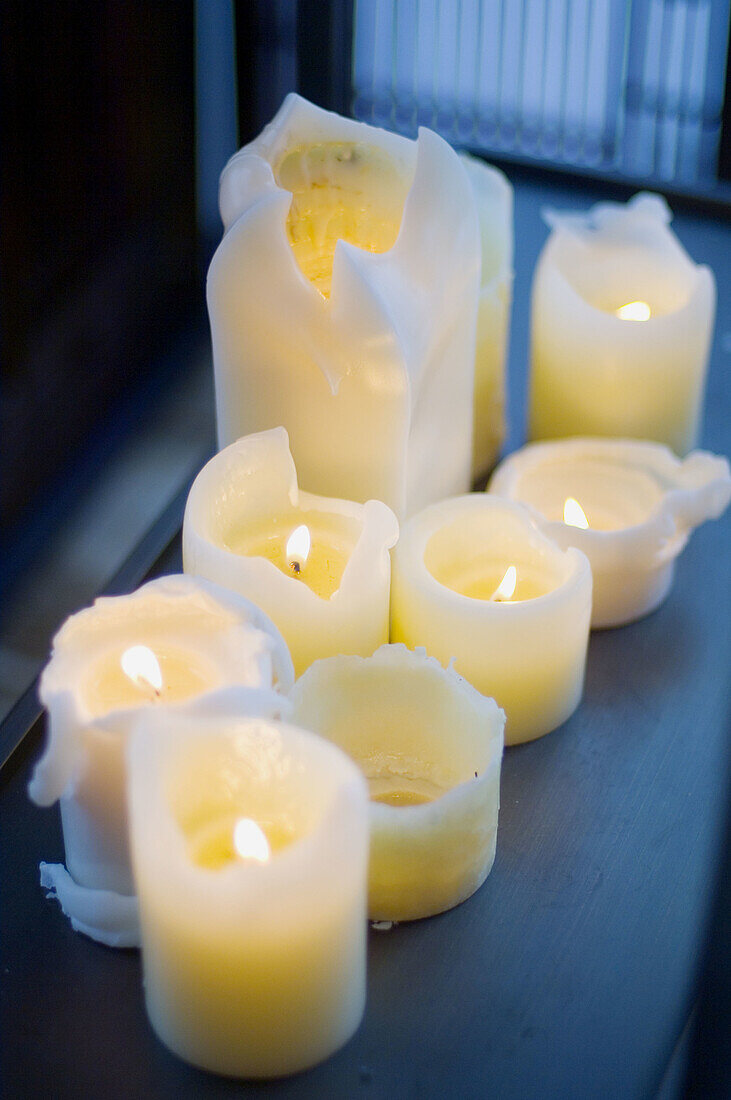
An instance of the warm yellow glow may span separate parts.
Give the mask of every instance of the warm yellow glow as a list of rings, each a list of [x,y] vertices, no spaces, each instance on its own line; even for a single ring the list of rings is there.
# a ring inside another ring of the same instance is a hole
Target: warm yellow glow
[[[617,317],[624,320],[643,321],[647,321],[651,315],[651,310],[649,305],[643,301],[634,301],[621,306],[616,312]]]
[[[239,858],[264,864],[270,860],[270,846],[266,836],[260,827],[252,818],[241,818],[235,823],[233,840],[236,853]]]
[[[162,672],[158,661],[152,650],[144,645],[134,645],[123,652],[120,663],[123,671],[138,687],[151,687],[157,694],[161,691],[163,684]]]
[[[507,569],[500,583],[490,598],[495,601],[508,600],[512,597],[516,589],[517,581],[517,571],[516,567],[511,565]]]
[[[311,538],[309,528],[305,525],[300,525],[293,531],[288,540],[286,546],[286,556],[288,564],[295,572],[299,572],[302,567],[306,564],[311,548]]]
[[[577,527],[583,529],[588,529],[589,525],[587,518],[581,506],[576,499],[572,497],[568,497],[565,502],[563,519],[565,524]]]

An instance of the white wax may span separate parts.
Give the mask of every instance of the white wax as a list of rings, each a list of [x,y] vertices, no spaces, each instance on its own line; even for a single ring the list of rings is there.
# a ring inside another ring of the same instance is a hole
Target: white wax
[[[577,546],[591,562],[593,577],[592,627],[617,626],[637,619],[657,608],[667,596],[673,580],[676,559],[684,547],[694,527],[723,513],[731,498],[731,477],[727,460],[697,450],[681,461],[662,445],[631,440],[587,439],[578,438],[530,445],[503,460],[489,483],[490,492],[532,506],[544,531],[562,547]],[[584,511],[588,526],[586,530],[564,522],[565,501],[573,498]]]
[[[241,1077],[272,1077],[296,1072],[323,1060],[350,1038],[360,1022],[365,1002],[366,930],[366,888],[368,845],[367,790],[356,766],[335,746],[303,730],[270,720],[243,718],[198,708],[195,715],[151,710],[141,717],[129,750],[129,791],[131,842],[140,909],[145,997],[149,1018],[159,1038],[181,1058],[214,1072]],[[242,838],[253,858],[244,858],[235,848]]]
[[[391,510],[378,500],[362,504],[316,496],[300,491],[285,429],[279,428],[245,437],[213,457],[196,478],[187,501],[183,529],[184,570],[217,582],[250,598],[263,608],[280,629],[288,645],[298,675],[314,660],[339,653],[369,654],[388,639],[390,576],[389,550],[398,537],[398,524]],[[280,542],[283,533],[305,525],[311,533],[311,553],[298,572],[286,567]]]
[[[473,187],[479,220],[482,255],[475,368],[473,455],[473,480],[483,476],[494,465],[505,437],[505,401],[506,383],[505,374],[513,277],[513,189],[503,173],[476,157],[462,154],[461,158]]]
[[[178,709],[187,700],[213,690],[235,686],[241,710],[276,712],[287,702],[272,690],[273,681],[285,692],[294,680],[291,660],[279,633],[265,615],[248,601],[211,583],[184,576],[170,576],[148,583],[131,595],[98,599],[93,606],[69,618],[54,639],[52,656],[41,677],[39,695],[48,710],[49,738],[44,754],[37,764],[28,790],[32,800],[45,807],[60,799],[67,869],[74,884],[86,892],[71,891],[62,875],[58,892],[66,913],[94,937],[93,894],[98,893],[98,937],[107,943],[109,894],[119,897],[120,927],[129,917],[128,938],[136,938],[136,918],[128,899],[134,893],[128,848],[124,750],[131,723],[141,709]],[[159,694],[144,681],[136,685],[122,672],[121,659],[126,652],[141,645],[161,655],[160,665],[164,675],[168,665],[162,654],[174,654],[175,693],[171,696],[164,681]]]
[[[208,274],[208,301],[213,345],[219,439],[222,448],[244,435],[281,425],[287,429],[301,482],[310,492],[358,501],[380,499],[401,515],[470,485],[475,345],[480,271],[480,234],[472,187],[456,153],[435,133],[421,128],[417,142],[322,110],[292,94],[260,136],[233,157],[221,176],[220,203],[225,232]]]
[[[454,657],[456,670],[485,695],[492,696],[506,713],[505,743],[512,744],[540,737],[565,721],[578,706],[582,693],[591,607],[591,569],[585,556],[576,549],[562,550],[542,533],[524,506],[486,494],[471,494],[433,504],[406,523],[394,552],[391,615],[391,638],[412,648],[422,646],[445,665]],[[515,598],[503,601],[489,598],[511,565],[518,571]]]
[[[671,212],[660,196],[641,194],[626,204],[601,203],[582,216],[551,212],[546,215],[552,231],[538,261],[533,283],[530,435],[532,439],[590,436],[638,438],[662,442],[681,455],[696,444],[702,411],[707,363],[715,311],[715,282],[710,268],[694,264],[669,227]],[[650,308],[649,320],[625,320],[617,312],[635,302]]]
[[[373,920],[411,920],[439,913],[465,900],[484,882],[494,862],[498,817],[500,774],[505,716],[492,699],[486,699],[452,669],[445,669],[422,650],[412,652],[401,645],[385,645],[369,658],[339,656],[316,662],[297,682],[290,696],[294,705],[291,719],[336,743],[355,760],[368,781],[370,797],[369,917]]]

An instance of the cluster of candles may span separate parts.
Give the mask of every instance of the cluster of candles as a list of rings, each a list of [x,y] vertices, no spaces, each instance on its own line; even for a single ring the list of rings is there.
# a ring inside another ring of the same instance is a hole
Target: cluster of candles
[[[722,512],[731,498],[727,460],[690,449],[697,433],[713,307],[713,276],[692,263],[669,230],[667,207],[654,195],[595,208],[587,218],[551,215],[552,232],[535,274],[531,432],[536,441],[502,461],[485,492],[468,493],[473,476],[492,465],[503,434],[504,357],[510,294],[511,191],[501,174],[455,153],[428,130],[414,142],[329,114],[291,96],[269,128],[230,162],[221,179],[221,207],[226,233],[210,268],[209,295],[221,445],[190,490],[183,527],[184,575],[153,581],[129,596],[99,600],[63,625],[40,685],[50,718],[48,743],[29,790],[42,806],[60,800],[67,865],[41,864],[41,878],[79,931],[111,946],[141,946],[148,1016],[163,1043],[195,1065],[231,1076],[274,1077],[313,1065],[340,1047],[358,1027],[365,1004],[366,924],[425,918],[466,900],[486,879],[495,857],[502,746],[539,738],[564,722],[580,704],[590,628],[631,622],[658,607],[670,589],[675,561],[694,526]]]

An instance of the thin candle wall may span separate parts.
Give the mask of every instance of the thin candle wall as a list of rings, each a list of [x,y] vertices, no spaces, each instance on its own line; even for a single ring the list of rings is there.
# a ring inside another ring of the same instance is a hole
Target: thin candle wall
[[[710,268],[694,264],[669,227],[670,212],[662,197],[642,194],[625,205],[603,202],[584,215],[546,214],[552,231],[539,259],[533,281],[530,438],[541,439],[574,436],[615,436],[659,441],[683,455],[696,444],[701,416],[708,356],[715,312],[715,282]]]
[[[301,482],[311,492],[359,501],[378,498],[403,515],[434,499],[468,488],[470,480],[475,345],[480,266],[480,236],[472,188],[457,155],[439,136],[422,128],[417,142],[321,110],[291,94],[271,124],[229,162],[221,178],[220,202],[225,234],[208,271],[208,301],[213,345],[219,438],[222,447],[249,433],[282,425],[287,429]]]
[[[256,708],[267,701],[274,709],[284,701],[271,690],[275,680],[286,692],[293,681],[292,664],[280,634],[263,613],[242,597],[195,578],[171,575],[149,583],[131,595],[101,599],[69,619],[54,638],[52,657],[41,678],[39,694],[49,713],[49,741],[30,783],[29,794],[37,804],[47,806],[59,799],[68,872],[59,865],[42,865],[43,884],[56,892],[73,924],[93,937],[123,947],[137,942],[136,912],[128,900],[134,893],[128,848],[124,748],[132,721],[140,709],[176,709],[194,697],[235,684],[242,688],[241,705]],[[143,663],[123,671],[126,656]]]
[[[209,578],[250,598],[265,610],[285,636],[298,675],[315,659],[342,652],[368,655],[388,638],[390,559],[388,551],[398,537],[398,524],[392,512],[378,500],[361,504],[321,497],[300,491],[285,429],[279,428],[242,438],[212,458],[195,480],[186,507],[183,529],[183,554],[185,571]],[[299,527],[308,529],[309,552],[302,556],[296,547],[287,552],[287,544]]]
[[[180,1057],[217,1073],[247,1077],[282,1076],[314,1065],[345,1043],[360,1023],[365,1001],[366,882],[368,847],[367,791],[356,766],[335,746],[298,728],[269,720],[156,711],[141,717],[129,751],[129,790],[132,851],[140,904],[146,1006],[153,1027],[161,1040]]]

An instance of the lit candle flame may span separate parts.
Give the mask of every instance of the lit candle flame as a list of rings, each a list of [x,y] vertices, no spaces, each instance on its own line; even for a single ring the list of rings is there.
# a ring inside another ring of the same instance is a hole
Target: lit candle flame
[[[295,573],[299,573],[302,568],[306,563],[311,549],[311,538],[309,530],[306,525],[300,525],[293,531],[288,540],[286,546],[286,551],[287,563]]]
[[[252,818],[241,818],[235,823],[233,839],[234,847],[238,856],[242,859],[257,862],[263,864],[268,862],[270,858],[270,847],[266,836],[260,827]]]
[[[500,583],[490,598],[494,601],[500,601],[509,600],[513,595],[515,591],[517,583],[517,570],[515,566],[511,565],[507,569]]]
[[[572,497],[568,497],[565,501],[563,519],[564,523],[578,528],[585,529],[589,529],[589,524],[585,513],[578,501]]]
[[[616,316],[623,320],[646,321],[650,319],[651,313],[650,307],[646,302],[637,300],[626,304],[616,310]]]
[[[144,645],[134,645],[123,652],[120,663],[123,671],[138,687],[150,687],[157,695],[161,692],[163,684],[162,672],[157,658],[152,650]]]

